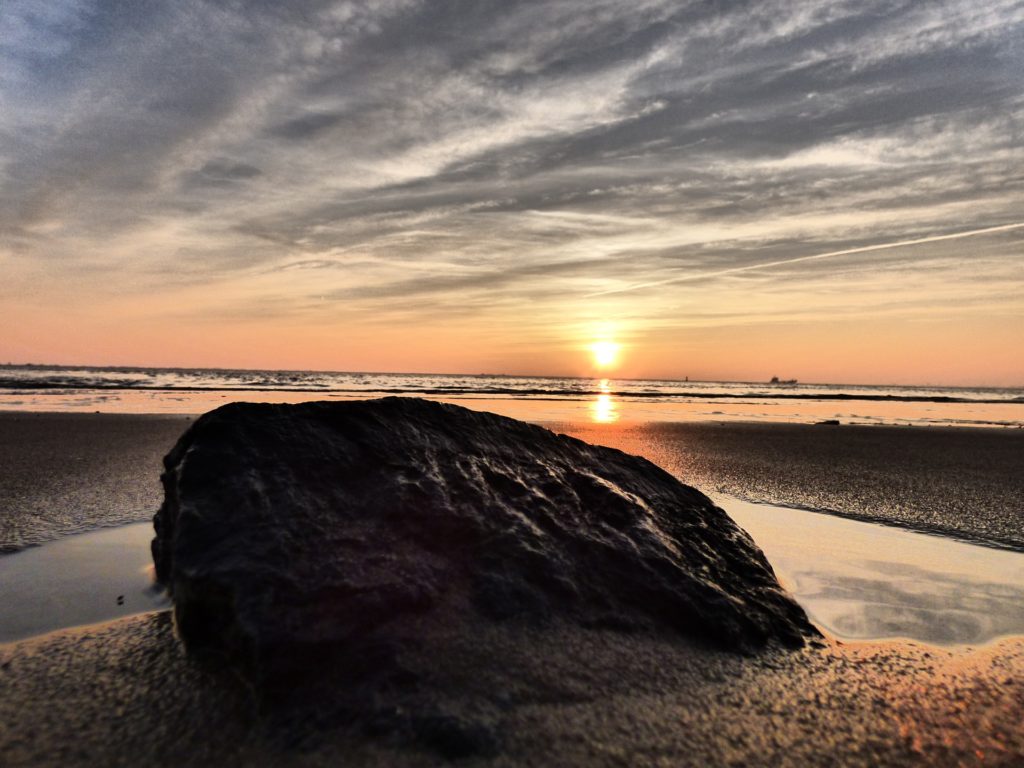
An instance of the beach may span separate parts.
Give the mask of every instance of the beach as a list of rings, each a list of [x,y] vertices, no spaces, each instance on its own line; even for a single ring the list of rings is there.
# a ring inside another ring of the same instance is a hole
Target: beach
[[[982,646],[935,647],[917,642],[850,643],[828,638],[797,652],[775,649],[753,656],[736,656],[672,637],[565,626],[539,629],[483,622],[451,628],[444,655],[402,659],[406,666],[430,681],[431,709],[449,713],[458,734],[482,732],[485,745],[470,762],[503,765],[558,764],[766,764],[803,765],[1010,764],[1024,756],[1018,716],[1024,705],[1024,639],[1008,637]],[[0,755],[5,765],[86,765],[148,762],[159,765],[318,765],[341,759],[362,765],[428,765],[440,761],[439,755],[337,726],[298,733],[265,723],[240,682],[219,666],[185,656],[166,611],[77,628],[0,646]],[[1019,550],[1024,544],[1019,532],[1024,432],[1003,430],[725,423],[605,424],[547,423],[553,430],[646,456],[699,489],[759,501],[807,507]],[[0,420],[0,545],[9,551],[93,528],[149,519],[161,501],[161,458],[192,420],[182,415],[3,413]]]
[[[1015,765],[1024,751],[1018,716],[1024,704],[1024,641],[1005,641],[978,651],[937,649],[911,644],[830,645],[797,652],[769,652],[752,658],[711,651],[668,637],[635,636],[606,630],[552,629],[541,632],[490,624],[453,630],[446,653],[403,660],[431,681],[432,707],[444,711],[453,723],[472,723],[497,739],[492,752],[456,762],[461,765],[813,765]],[[422,766],[451,763],[429,750],[408,748],[341,727],[299,734],[262,723],[244,689],[228,674],[184,657],[166,614],[155,614],[72,631],[0,648],[0,752],[6,765],[315,765]]]
[[[141,521],[151,517],[161,500],[159,481],[162,458],[191,421],[187,416],[145,416],[121,414],[74,414],[10,412],[0,414],[0,552],[9,552],[66,535],[98,527]]]
[[[422,766],[589,767],[1024,766],[1024,379],[1024,2],[445,2],[302,0],[286,3],[0,2],[0,733],[0,768]]]

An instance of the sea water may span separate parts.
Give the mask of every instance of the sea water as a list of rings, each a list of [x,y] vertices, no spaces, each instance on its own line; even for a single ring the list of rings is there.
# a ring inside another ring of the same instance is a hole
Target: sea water
[[[842,423],[1003,427],[1024,428],[1024,389],[882,386],[800,383],[724,382],[462,375],[193,369],[119,368],[0,365],[0,410],[199,414],[230,401],[288,402],[358,399],[393,395],[426,397],[533,421],[647,422],[651,421],[728,420],[790,422],[838,421]]]
[[[967,645],[984,643],[1002,636],[1024,634],[1024,553],[981,546],[942,536],[838,517],[829,514],[718,497],[717,501],[764,551],[782,584],[806,610],[811,621],[833,637],[852,640],[910,639],[937,645]]]

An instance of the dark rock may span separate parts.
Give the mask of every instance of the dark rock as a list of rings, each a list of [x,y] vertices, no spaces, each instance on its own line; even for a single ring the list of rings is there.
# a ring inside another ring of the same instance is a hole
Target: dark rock
[[[586,443],[504,417],[418,399],[388,398],[372,401],[290,405],[230,404],[198,418],[165,459],[165,500],[155,519],[153,553],[158,577],[172,593],[178,630],[188,649],[223,653],[254,681],[291,680],[304,670],[343,669],[347,680],[390,667],[415,622],[443,614],[446,627],[464,617],[543,624],[551,618],[596,627],[673,630],[727,649],[751,651],[774,641],[795,647],[816,633],[797,604],[782,590],[765,558],[746,533],[706,497],[644,459]],[[427,729],[455,755],[477,739],[439,720]],[[416,644],[429,640],[413,633]]]
[[[414,740],[450,759],[457,759],[475,756],[489,757],[499,753],[499,742],[492,730],[480,723],[466,720],[446,714],[430,714],[412,718],[410,723]]]

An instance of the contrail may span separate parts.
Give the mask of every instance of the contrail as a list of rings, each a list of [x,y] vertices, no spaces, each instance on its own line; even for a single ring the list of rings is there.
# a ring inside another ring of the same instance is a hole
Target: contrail
[[[1024,228],[1024,221],[969,231],[852,248],[768,262],[664,279],[589,294],[587,298],[627,292],[681,282],[699,280],[802,262],[826,259],[841,256],[957,239]]]

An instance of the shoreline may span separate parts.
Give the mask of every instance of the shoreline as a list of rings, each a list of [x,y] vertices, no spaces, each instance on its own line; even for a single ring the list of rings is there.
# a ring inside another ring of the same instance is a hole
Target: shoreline
[[[436,379],[431,385],[414,376],[387,377],[369,382],[363,377],[347,375],[349,382],[281,382],[272,376],[265,382],[218,381],[152,382],[126,386],[123,381],[55,382],[42,388],[20,384],[11,390],[0,387],[0,409],[15,412],[88,412],[198,415],[230,402],[300,403],[313,400],[346,401],[398,396],[416,396],[510,416],[528,422],[678,422],[727,421],[765,423],[877,424],[881,425],[982,427],[988,429],[1024,429],[1024,389],[978,390],[925,387],[886,387],[848,388],[826,385],[765,386],[733,383],[692,383],[658,382],[655,388],[644,389],[636,382],[582,379],[550,388],[533,379],[518,379],[515,387],[496,380],[484,385],[454,378],[451,385]]]
[[[683,420],[638,418],[622,418],[610,423],[598,422],[592,419],[582,419],[570,421],[557,419],[531,420],[515,416],[510,417],[551,428],[562,425],[598,428],[634,428],[651,425],[704,425],[828,427],[942,431],[975,431],[980,433],[1024,431],[1024,425],[966,423],[962,424],[935,423],[929,424],[893,424],[867,421],[834,423],[810,420],[802,421],[791,421],[760,419],[727,418],[717,417]],[[141,412],[82,408],[78,410],[39,410],[0,408],[0,420],[24,418],[56,419],[63,418],[93,419],[98,416],[105,418],[126,419],[193,421],[208,411],[191,411]],[[467,407],[465,403],[492,402],[489,398],[423,398]],[[554,401],[589,403],[593,398],[582,398],[574,402],[561,398]],[[530,398],[529,402],[549,402],[553,400],[542,398]],[[362,398],[346,398],[338,402],[354,401]],[[403,397],[406,395],[381,395],[381,397]],[[514,398],[504,402],[517,402]],[[508,414],[490,411],[499,415]],[[230,403],[219,403],[216,407]]]
[[[353,397],[368,394],[378,397],[392,396],[449,398],[460,397],[468,400],[507,397],[511,399],[544,399],[572,401],[585,400],[601,395],[615,396],[623,401],[654,401],[667,404],[697,400],[738,400],[761,399],[819,402],[882,402],[939,404],[1020,405],[1020,398],[963,398],[945,395],[919,396],[915,395],[831,393],[804,393],[782,392],[771,389],[744,393],[722,392],[690,392],[676,395],[660,392],[622,392],[598,387],[579,390],[570,395],[563,394],[562,390],[501,388],[478,390],[457,387],[447,388],[403,388],[372,390],[345,388],[252,386],[248,387],[181,386],[138,385],[127,388],[113,384],[80,387],[57,383],[25,383],[0,382],[0,395],[15,395],[20,392],[72,391],[87,394],[99,392],[227,393],[283,393],[303,395],[320,394],[329,397],[336,396]]]

